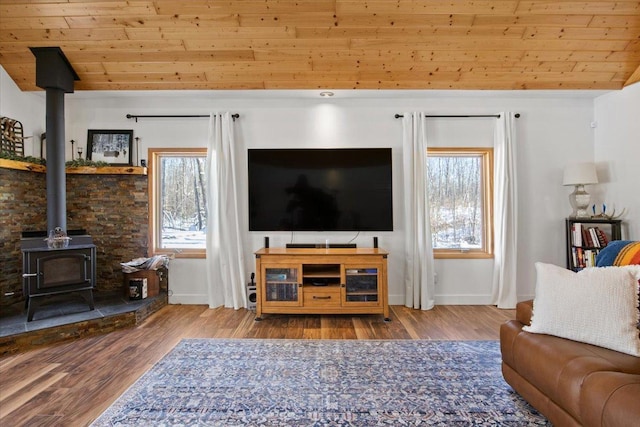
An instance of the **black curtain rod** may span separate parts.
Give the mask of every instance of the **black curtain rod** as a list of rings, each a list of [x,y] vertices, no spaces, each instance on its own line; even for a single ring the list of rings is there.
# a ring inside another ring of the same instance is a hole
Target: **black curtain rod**
[[[127,114],[126,117],[128,119],[133,119],[137,122],[139,118],[209,118],[211,115],[137,115]],[[236,113],[231,115],[234,120],[238,118],[240,114]]]
[[[425,115],[425,118],[500,118],[499,114],[495,115]],[[400,114],[395,114],[396,119],[404,117],[404,115]],[[515,115],[516,119],[520,117],[520,113],[516,113]]]

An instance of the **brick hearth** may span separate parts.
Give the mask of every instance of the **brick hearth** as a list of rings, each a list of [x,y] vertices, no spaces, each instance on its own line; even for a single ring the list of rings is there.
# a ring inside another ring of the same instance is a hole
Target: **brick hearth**
[[[0,357],[38,347],[67,341],[79,338],[106,333],[119,329],[135,326],[168,303],[167,293],[164,289],[158,296],[135,301],[124,300],[121,293],[97,297],[95,310],[88,310],[86,303],[83,299],[76,295],[71,294],[57,297],[52,297],[48,304],[42,306],[36,313],[33,321],[27,322],[26,312],[21,314],[0,317]]]

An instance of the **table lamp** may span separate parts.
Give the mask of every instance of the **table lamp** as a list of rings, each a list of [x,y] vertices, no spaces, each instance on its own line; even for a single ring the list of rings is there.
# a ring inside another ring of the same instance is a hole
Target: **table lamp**
[[[590,218],[587,210],[590,202],[590,196],[585,190],[584,186],[590,184],[597,184],[598,181],[595,164],[591,162],[586,162],[567,165],[564,170],[563,186],[574,185],[575,187],[574,192],[569,195],[569,200],[573,209],[572,218]]]

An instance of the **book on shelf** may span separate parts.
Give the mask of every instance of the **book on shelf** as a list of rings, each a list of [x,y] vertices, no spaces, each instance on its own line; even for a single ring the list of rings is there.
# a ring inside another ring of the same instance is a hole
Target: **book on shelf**
[[[591,247],[593,246],[593,242],[591,240],[591,236],[588,229],[586,227],[582,227],[582,246]]]
[[[596,233],[596,229],[595,227],[591,227],[588,229],[590,236],[590,241],[591,245],[589,246],[599,248],[600,246],[599,240]]]
[[[586,227],[585,224],[579,223],[574,223],[572,226],[571,237],[573,246],[578,247],[601,248],[605,247],[608,244],[609,240],[606,234],[598,227]]]
[[[572,250],[572,265],[573,269],[580,269],[588,267],[596,267],[596,257],[599,252],[599,249],[584,249],[581,247],[573,247]]]
[[[608,245],[609,241],[608,238],[604,232],[600,229],[596,227],[596,231],[597,235],[600,245],[600,247],[604,247]]]
[[[572,226],[572,237],[573,245],[577,247],[582,245],[582,227],[581,223],[573,223]]]

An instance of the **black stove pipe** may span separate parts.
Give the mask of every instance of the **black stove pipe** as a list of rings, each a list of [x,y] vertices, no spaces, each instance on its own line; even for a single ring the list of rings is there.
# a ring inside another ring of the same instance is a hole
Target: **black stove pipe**
[[[56,227],[60,227],[66,232],[67,228],[66,207],[66,185],[65,162],[65,151],[64,147],[65,135],[64,91],[57,88],[46,88],[46,144],[47,162],[46,185],[47,207],[47,220],[48,230],[52,230]]]
[[[47,164],[46,184],[47,204],[47,225],[49,231],[60,226],[65,232],[67,228],[66,201],[65,146],[65,109],[64,99],[65,93],[74,93],[74,81],[79,79],[73,68],[62,51],[59,47],[39,47],[30,49],[36,58],[36,85],[46,90],[46,142]]]

